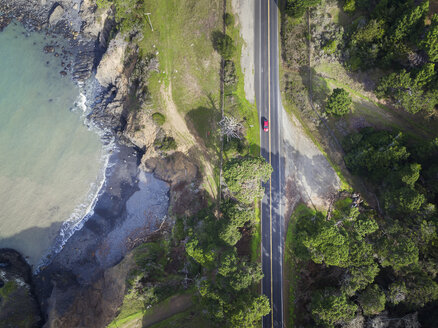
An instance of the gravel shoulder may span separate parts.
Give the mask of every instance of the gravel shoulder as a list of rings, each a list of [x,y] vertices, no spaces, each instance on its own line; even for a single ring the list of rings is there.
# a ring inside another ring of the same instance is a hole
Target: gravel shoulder
[[[233,13],[236,17],[236,21],[240,24],[240,34],[244,41],[244,44],[242,48],[241,65],[243,70],[245,87],[244,87],[247,100],[253,104],[255,103],[255,89],[254,85],[255,81],[254,76],[255,69],[254,35],[255,5],[255,1],[239,0],[233,0],[231,1]]]
[[[286,216],[299,201],[318,208],[327,208],[331,198],[341,187],[340,179],[323,154],[308,136],[297,119],[290,115],[282,108],[282,153],[284,157],[283,161],[285,172],[285,186],[284,192],[286,208]],[[240,32],[244,42],[241,60],[245,82],[245,93],[248,100],[254,104],[255,98],[254,75],[255,67],[254,29],[255,13],[255,1],[237,0],[232,0],[233,13],[237,16],[236,19],[240,25]]]
[[[282,138],[283,149],[282,152],[286,158],[284,163],[285,171],[285,196],[287,199],[287,208],[291,211],[295,204],[301,201],[310,206],[320,209],[327,208],[333,195],[337,193],[341,186],[341,182],[335,171],[326,158],[305,132],[298,120],[282,109]]]

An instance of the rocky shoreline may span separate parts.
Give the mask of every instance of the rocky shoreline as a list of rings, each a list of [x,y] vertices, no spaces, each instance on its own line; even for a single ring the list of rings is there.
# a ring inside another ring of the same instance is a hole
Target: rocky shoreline
[[[139,184],[139,166],[143,151],[135,147],[122,133],[126,122],[123,111],[125,99],[129,89],[129,81],[123,73],[123,55],[115,58],[121,66],[116,70],[110,65],[105,65],[105,61],[115,60],[113,52],[120,48],[120,38],[110,44],[109,36],[115,25],[110,10],[99,10],[92,0],[0,0],[0,31],[12,22],[21,22],[28,32],[38,31],[45,34],[47,45],[41,50],[61,58],[63,63],[59,73],[66,78],[72,78],[87,97],[87,104],[92,109],[88,116],[89,123],[103,130],[103,141],[116,139],[117,148],[110,156],[110,165],[106,172],[107,180],[92,213],[79,231],[73,234],[60,251],[51,255],[49,264],[32,277],[30,268],[17,252],[7,249],[0,249],[0,327],[8,327],[12,324],[19,327],[77,327],[103,327],[111,320],[123,299],[125,278],[119,278],[118,290],[114,289],[117,284],[113,282],[108,288],[96,292],[96,286],[109,277],[107,270],[119,263],[136,243],[124,245],[125,241],[143,240],[156,230],[156,223],[143,228],[145,222],[160,221],[167,213],[169,186],[149,175],[146,187]],[[126,205],[135,201],[135,195],[150,185],[152,189],[146,191],[156,196],[132,210]],[[32,317],[25,323],[12,321],[22,305],[34,309],[28,312]],[[140,217],[135,211],[150,209],[145,206],[151,207],[147,217]],[[112,289],[113,295],[106,303],[102,301]],[[15,265],[11,266],[9,258],[15,257]],[[75,310],[74,306],[85,306],[87,309]],[[14,296],[14,302],[8,297],[7,292]],[[56,41],[60,36],[63,40],[62,45]],[[13,290],[3,289],[4,285]],[[98,79],[94,78],[97,70]],[[108,44],[110,49],[106,55]],[[121,50],[125,51],[127,44]]]
[[[0,0],[0,31],[8,24],[14,21],[20,21],[29,32],[38,31],[46,34],[47,44],[42,50],[61,57],[64,66],[60,68],[60,75],[74,80],[86,96],[88,107],[92,109],[88,114],[88,122],[101,130],[103,143],[116,140],[117,148],[110,156],[110,163],[106,174],[107,180],[101,191],[93,212],[80,229],[73,234],[63,246],[60,252],[52,254],[47,265],[41,268],[28,284],[34,292],[41,310],[40,317],[25,327],[90,327],[105,327],[115,316],[125,294],[125,283],[129,268],[131,249],[152,237],[168,232],[171,222],[163,221],[169,209],[176,215],[190,215],[204,206],[205,202],[201,186],[202,179],[197,162],[185,152],[175,151],[165,155],[155,149],[154,142],[163,132],[150,117],[149,111],[129,111],[129,95],[132,91],[143,102],[145,94],[137,94],[143,87],[135,89],[136,85],[144,86],[149,71],[158,68],[158,62],[153,58],[137,60],[137,47],[114,33],[115,24],[111,15],[111,9],[106,10],[98,9],[94,0]],[[55,41],[60,35],[66,41],[61,45]],[[0,316],[4,308],[4,302],[0,300]],[[0,327],[8,327],[8,321],[0,322]],[[0,275],[2,270],[0,261]]]

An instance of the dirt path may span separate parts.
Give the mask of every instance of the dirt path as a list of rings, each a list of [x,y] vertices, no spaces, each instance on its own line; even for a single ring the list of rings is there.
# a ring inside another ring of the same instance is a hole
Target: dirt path
[[[196,145],[195,139],[188,128],[185,120],[182,116],[178,111],[177,107],[173,100],[172,95],[172,82],[169,82],[169,86],[166,88],[164,82],[161,86],[160,90],[162,99],[164,100],[164,102],[166,113],[166,122],[164,127],[172,131],[173,135],[177,142],[180,150],[186,153],[192,146]]]
[[[217,189],[214,180],[214,171],[210,161],[202,154],[207,154],[208,152],[205,145],[196,140],[194,136],[190,131],[184,118],[178,110],[176,105],[173,100],[172,93],[172,82],[170,81],[167,89],[163,83],[161,86],[160,91],[162,99],[163,99],[166,112],[166,119],[167,121],[164,126],[167,130],[172,131],[172,133],[177,142],[179,150],[189,155],[189,150],[193,147],[203,150],[199,154],[204,170],[204,183],[207,190],[214,199],[216,197]]]
[[[192,305],[192,295],[182,294],[184,295],[177,295],[172,297],[168,300],[158,305],[154,308],[152,313],[148,315],[143,318],[142,327],[145,328],[169,318],[181,312],[188,310]]]

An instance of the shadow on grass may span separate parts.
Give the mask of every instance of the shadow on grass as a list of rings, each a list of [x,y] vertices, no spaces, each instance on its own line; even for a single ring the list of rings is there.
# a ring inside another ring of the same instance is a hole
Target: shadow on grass
[[[191,110],[187,113],[185,118],[187,123],[189,127],[191,126],[196,132],[197,136],[203,140],[205,144],[209,151],[213,151],[217,154],[220,149],[217,121],[218,123],[220,119],[220,114],[218,110],[213,107],[210,108],[208,107],[201,106]]]

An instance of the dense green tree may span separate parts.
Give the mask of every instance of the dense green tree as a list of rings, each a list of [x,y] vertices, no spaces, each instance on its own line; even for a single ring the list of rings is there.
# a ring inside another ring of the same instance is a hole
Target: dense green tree
[[[359,240],[360,239],[364,238],[367,234],[370,234],[374,232],[378,229],[378,225],[374,218],[371,216],[362,215],[353,223],[354,229],[354,230]]]
[[[375,262],[373,258],[374,254],[372,244],[367,241],[363,240],[359,241],[352,239],[349,246],[349,253],[348,266],[359,267],[365,265],[371,265]]]
[[[405,301],[404,302],[414,308],[418,308],[423,306],[427,303],[433,301],[438,300],[438,283],[431,278],[428,274],[421,270],[416,268],[404,277],[404,281],[408,290]]]
[[[399,46],[401,41],[409,36],[419,28],[424,20],[425,16],[429,9],[429,1],[425,1],[416,6],[414,6],[408,9],[395,23],[390,35],[389,39],[389,43],[393,46]]]
[[[416,244],[405,230],[398,226],[397,228],[393,228],[393,230],[386,234],[385,238],[381,238],[377,243],[377,251],[381,265],[385,267],[391,266],[394,270],[399,270],[403,267],[413,264],[418,263],[419,254],[419,250]]]
[[[347,263],[349,254],[349,245],[345,230],[335,224],[334,220],[326,220],[321,214],[317,214],[309,221],[303,218],[298,222],[297,227],[298,234],[296,238],[297,242],[295,254],[303,259],[309,258],[316,263],[324,263],[327,265],[340,266],[344,267]]]
[[[324,325],[326,327],[333,327],[336,325],[350,322],[354,317],[358,307],[347,299],[346,295],[333,288],[327,288],[325,289],[316,291],[312,298],[311,305],[311,310],[313,317],[317,323]]]
[[[350,149],[344,158],[347,166],[353,173],[370,177],[374,180],[381,182],[383,178],[387,177],[396,167],[407,160],[410,155],[406,148],[401,142],[403,138],[403,134],[394,135],[386,131],[375,131],[371,129],[363,129],[358,136],[349,136],[343,144],[346,146],[346,149]]]
[[[221,294],[221,291],[216,288],[211,281],[204,279],[198,283],[198,291],[201,297],[200,302],[204,307],[207,313],[210,318],[216,321],[220,321],[224,320],[226,311],[227,301]]]
[[[214,282],[205,279],[199,282],[198,289],[201,296],[201,302],[211,319],[216,322],[222,322],[225,327],[233,328],[236,327],[255,327],[260,321],[263,316],[270,312],[269,302],[265,295],[257,296],[247,290],[235,289],[228,285],[227,282],[232,282],[236,278],[229,275],[227,279],[220,279],[221,286]],[[257,274],[251,279],[254,281],[260,281],[261,276]],[[255,267],[255,263],[251,265]]]
[[[341,116],[345,115],[351,111],[352,100],[350,95],[346,90],[339,88],[335,88],[329,97],[325,108],[325,112],[330,115]]]
[[[196,236],[192,235],[188,242],[186,243],[185,247],[187,254],[191,257],[198,263],[203,266],[206,266],[212,263],[215,259],[215,250],[209,247],[205,248],[199,241],[199,240]]]
[[[405,214],[418,211],[425,202],[426,200],[425,196],[416,190],[412,188],[407,187],[403,187],[398,189],[393,190],[389,189],[384,194],[384,204],[385,210],[389,213],[401,214]]]
[[[421,165],[417,163],[413,163],[404,167],[400,172],[401,177],[401,181],[411,188],[412,188],[416,185],[415,184],[419,178],[420,177]]]
[[[435,106],[438,102],[436,91],[425,92],[418,83],[420,80],[412,79],[411,74],[404,69],[399,72],[390,74],[387,76],[382,78],[376,90],[376,95],[381,98],[386,97],[391,98],[397,107],[402,108],[411,113],[414,114],[422,110],[432,111]]]
[[[247,288],[253,284],[261,280],[263,276],[261,269],[258,263],[251,263],[247,262],[247,263],[243,262],[238,266],[238,270],[233,271],[229,276],[229,284],[234,290],[239,291]]]
[[[358,295],[358,301],[362,308],[365,315],[369,316],[378,314],[385,309],[385,304],[386,300],[385,293],[380,289],[378,285],[374,284],[367,287],[363,292]]]
[[[237,200],[245,204],[252,204],[255,199],[263,197],[264,190],[261,185],[261,182],[266,182],[269,178],[272,172],[272,167],[261,157],[252,157],[249,156],[241,158],[235,158],[225,163],[223,173],[225,181],[229,189]]]
[[[382,39],[385,33],[385,22],[382,20],[371,19],[366,25],[357,29],[353,34],[351,38],[351,42],[354,46],[365,44],[369,47],[369,43]]]
[[[348,296],[352,296],[358,291],[362,290],[372,283],[380,270],[377,264],[373,262],[374,263],[358,267],[350,267],[347,272],[345,278],[342,283],[342,289]]]
[[[220,263],[218,269],[218,273],[223,276],[227,276],[237,270],[238,260],[237,253],[235,248],[225,251],[221,256],[221,258]]]
[[[247,223],[253,221],[255,216],[254,211],[251,207],[243,206],[235,202],[230,201],[226,201],[221,204],[221,212],[223,213],[222,224],[219,233],[220,238],[226,243],[231,246],[233,246],[240,240],[241,236],[240,229]]]
[[[420,42],[420,46],[425,50],[428,56],[430,61],[434,62],[438,62],[438,14],[435,13],[432,17],[431,19],[431,23],[424,39]]]
[[[435,64],[433,63],[428,63],[424,65],[423,65],[420,69],[416,75],[414,80],[414,84],[419,85],[417,86],[423,87],[431,83],[432,81],[435,77],[436,76],[435,71]]]
[[[264,295],[251,299],[244,304],[246,305],[239,308],[231,314],[230,321],[230,327],[240,327],[255,328],[260,326],[260,322],[263,316],[267,315],[270,311],[269,299]]]
[[[343,6],[343,10],[348,13],[353,13],[356,9],[356,5],[355,0],[345,0],[345,2]]]

